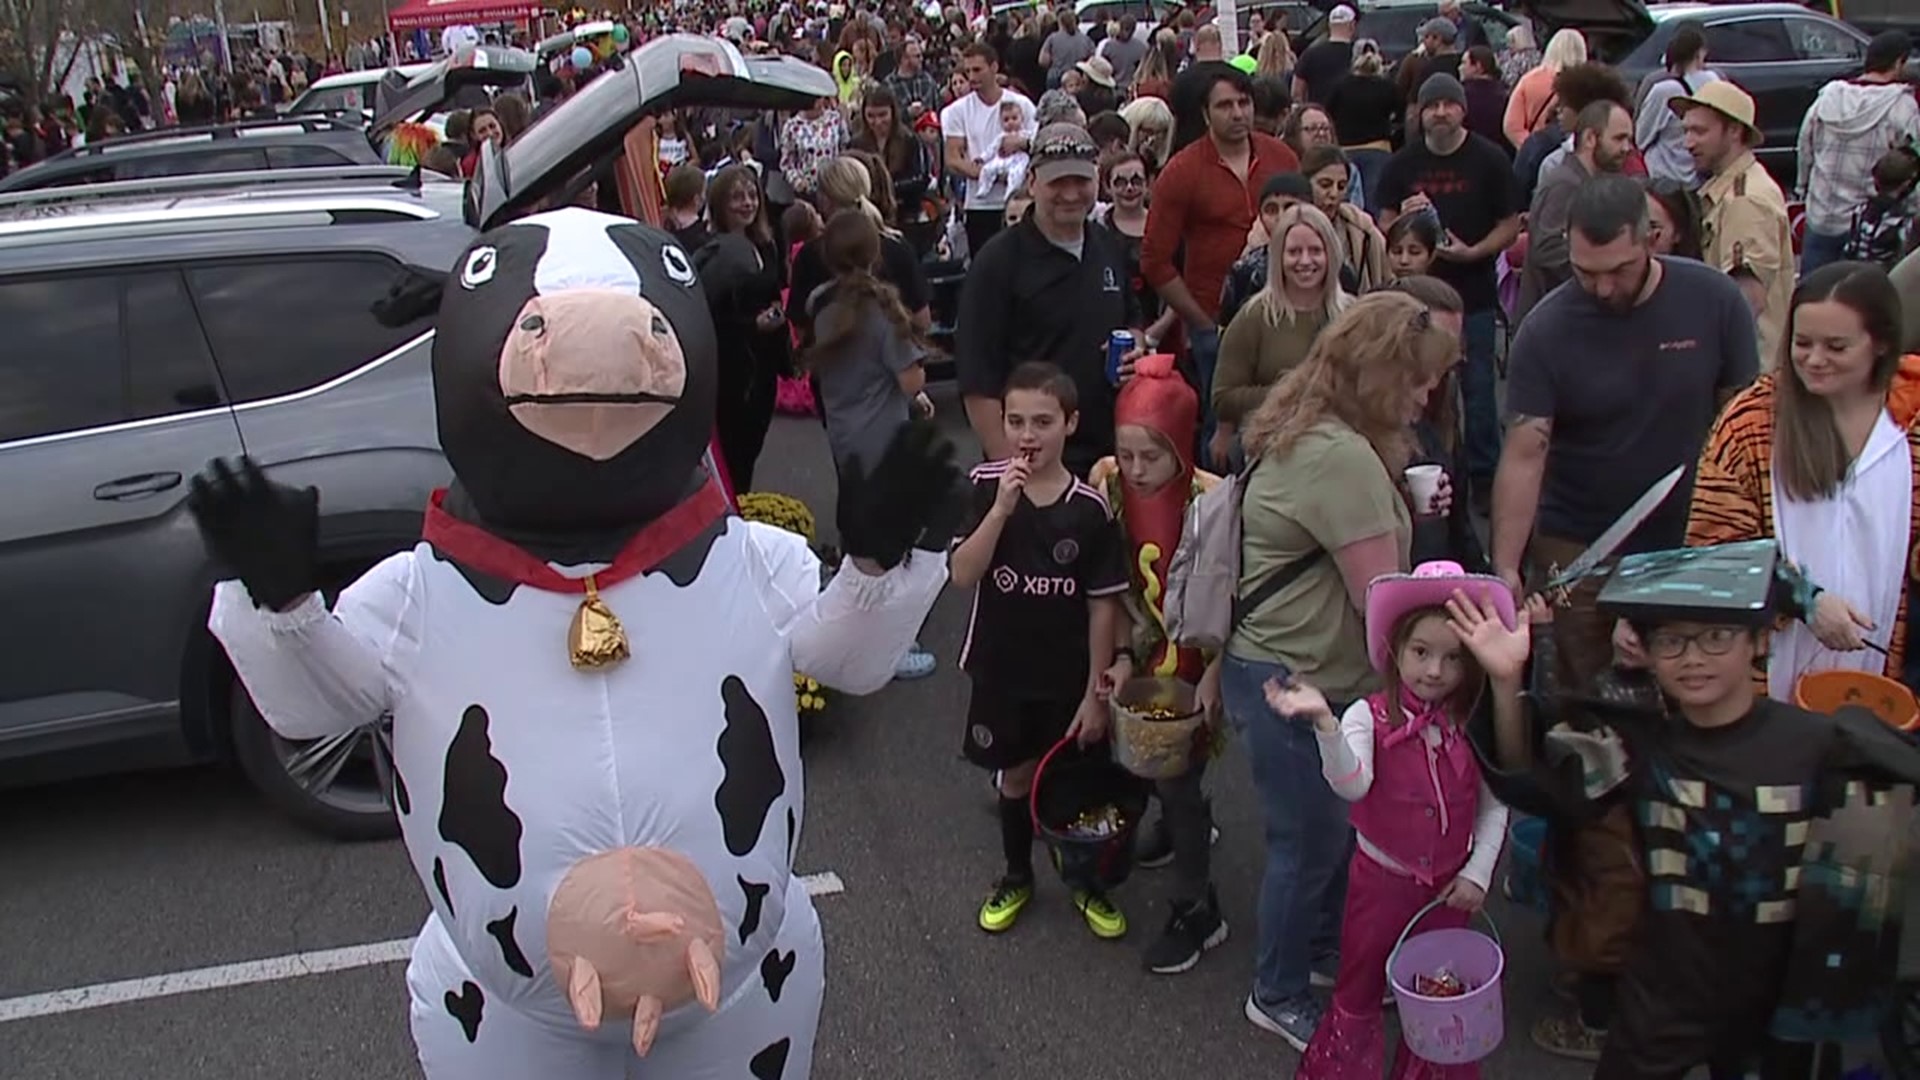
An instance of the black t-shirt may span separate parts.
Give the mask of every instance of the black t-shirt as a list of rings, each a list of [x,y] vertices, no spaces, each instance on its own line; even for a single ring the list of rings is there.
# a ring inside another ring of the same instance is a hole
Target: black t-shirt
[[[1425,193],[1436,208],[1443,227],[1465,245],[1478,244],[1502,221],[1523,211],[1516,191],[1511,162],[1499,148],[1485,138],[1469,133],[1464,143],[1450,155],[1436,155],[1421,141],[1411,142],[1392,156],[1378,180],[1377,199],[1380,206],[1397,209],[1404,199],[1417,192]],[[1469,314],[1493,310],[1497,304],[1496,253],[1478,261],[1464,263],[1442,257],[1435,260],[1432,273],[1459,291]]]
[[[1089,676],[1089,600],[1122,595],[1129,586],[1119,531],[1102,496],[1077,478],[1055,502],[1040,507],[1024,497],[1004,525],[989,569],[978,585],[960,661],[961,667],[975,680],[1017,699],[1071,701],[1083,696]],[[994,502],[1007,461],[977,465],[970,476],[973,523],[982,520]]]
[[[1756,376],[1755,321],[1737,285],[1725,274],[1694,260],[1662,258],[1663,278],[1650,298],[1626,314],[1603,307],[1574,281],[1559,286],[1530,311],[1511,347],[1506,405],[1512,414],[1551,418],[1553,425],[1537,520],[1540,534],[1581,542],[1591,542],[1657,480],[1678,465],[1688,466],[1689,477],[1629,539],[1625,552],[1671,549],[1683,545],[1693,469],[1716,415],[1721,395],[1746,385]]]
[[[1316,104],[1325,105],[1334,86],[1351,70],[1353,45],[1350,41],[1323,40],[1308,47],[1299,57],[1293,75],[1306,84],[1307,101]],[[1344,130],[1337,127],[1343,140],[1349,139]]]
[[[820,240],[804,243],[794,257],[788,308],[790,321],[801,330],[803,344],[811,342],[812,311],[824,305],[809,303],[815,291],[833,280],[825,264]],[[905,241],[882,235],[880,247],[880,263],[875,276],[899,291],[902,304],[908,312],[916,312],[928,305],[928,284],[918,259]]]
[[[1383,76],[1347,74],[1335,82],[1324,104],[1342,146],[1349,146],[1391,140],[1400,116],[1402,103],[1394,85]]]
[[[1110,229],[1089,220],[1079,257],[1048,240],[1030,217],[994,236],[977,254],[968,271],[960,298],[955,347],[956,376],[962,394],[998,399],[1012,370],[1021,363],[1040,360],[1056,365],[1074,380],[1079,396],[1079,422],[1067,445],[1067,466],[1081,476],[1099,457],[1113,453],[1114,390],[1105,375],[1107,341],[1112,330],[1144,326],[1131,290],[1125,250]]]

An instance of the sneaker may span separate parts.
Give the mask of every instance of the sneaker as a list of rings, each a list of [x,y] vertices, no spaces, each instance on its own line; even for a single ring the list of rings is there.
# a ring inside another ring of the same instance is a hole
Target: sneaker
[[[1606,1036],[1606,1031],[1588,1027],[1576,1016],[1546,1017],[1537,1022],[1531,1030],[1532,1041],[1541,1049],[1556,1056],[1583,1061],[1598,1062]]]
[[[1309,983],[1313,987],[1330,988],[1336,986],[1340,962],[1340,953],[1334,952],[1315,957],[1311,963]]]
[[[1082,890],[1077,890],[1073,895],[1074,906],[1081,912],[1093,934],[1104,940],[1112,940],[1122,937],[1127,931],[1127,922],[1124,915],[1112,901],[1102,893]]]
[[[937,667],[937,660],[934,655],[916,642],[896,665],[894,676],[895,681],[909,681],[924,678],[933,674]]]
[[[1030,878],[1023,879],[1009,876],[1000,879],[980,909],[978,922],[981,929],[990,933],[1001,933],[1011,928],[1021,912],[1033,896],[1033,884]]]
[[[1261,1029],[1278,1036],[1300,1053],[1305,1053],[1308,1044],[1322,1017],[1323,1007],[1309,996],[1303,995],[1291,1001],[1270,1005],[1259,1002],[1255,995],[1250,994],[1245,1003],[1244,1012],[1248,1020]]]
[[[1207,902],[1176,904],[1161,936],[1145,951],[1144,962],[1148,971],[1158,974],[1177,974],[1191,969],[1199,962],[1204,952],[1217,947],[1228,939],[1228,926],[1219,914],[1217,902],[1210,891]]]

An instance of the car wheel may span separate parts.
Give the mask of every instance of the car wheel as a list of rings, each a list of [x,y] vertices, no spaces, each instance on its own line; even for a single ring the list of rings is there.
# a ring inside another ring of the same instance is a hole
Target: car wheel
[[[237,678],[232,683],[230,704],[235,758],[244,775],[272,805],[302,825],[337,839],[353,841],[393,838],[399,830],[393,807],[392,721],[390,715],[337,736],[310,740],[285,738],[271,728]]]
[[[1902,980],[1895,985],[1894,1003],[1883,1029],[1882,1048],[1891,1076],[1897,1080],[1920,1080],[1920,980]]]

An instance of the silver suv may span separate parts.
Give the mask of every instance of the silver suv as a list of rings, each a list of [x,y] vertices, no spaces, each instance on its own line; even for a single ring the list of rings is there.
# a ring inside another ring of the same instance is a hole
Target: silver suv
[[[387,326],[373,310],[393,290],[442,280],[474,233],[461,219],[461,187],[379,167],[250,177],[242,189],[217,177],[185,177],[0,197],[0,489],[12,493],[0,511],[0,780],[36,780],[230,757],[270,801],[302,822],[343,839],[391,835],[387,730],[378,722],[347,738],[298,743],[278,738],[262,721],[203,626],[216,575],[184,505],[189,479],[212,458],[249,454],[281,482],[319,487],[323,553],[332,581],[347,582],[373,562],[416,541],[429,491],[450,478],[438,448],[429,369],[432,314]]]

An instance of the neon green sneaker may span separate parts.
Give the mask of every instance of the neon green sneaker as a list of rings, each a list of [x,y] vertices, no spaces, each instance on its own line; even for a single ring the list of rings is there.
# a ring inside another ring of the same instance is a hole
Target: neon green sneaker
[[[1101,939],[1110,940],[1123,937],[1127,930],[1126,917],[1115,904],[1101,892],[1075,891],[1073,898],[1074,906],[1081,912],[1093,934]]]
[[[1033,882],[1029,879],[1003,877],[996,884],[979,911],[978,922],[981,929],[990,933],[1001,933],[1011,928],[1021,912],[1033,896]]]

